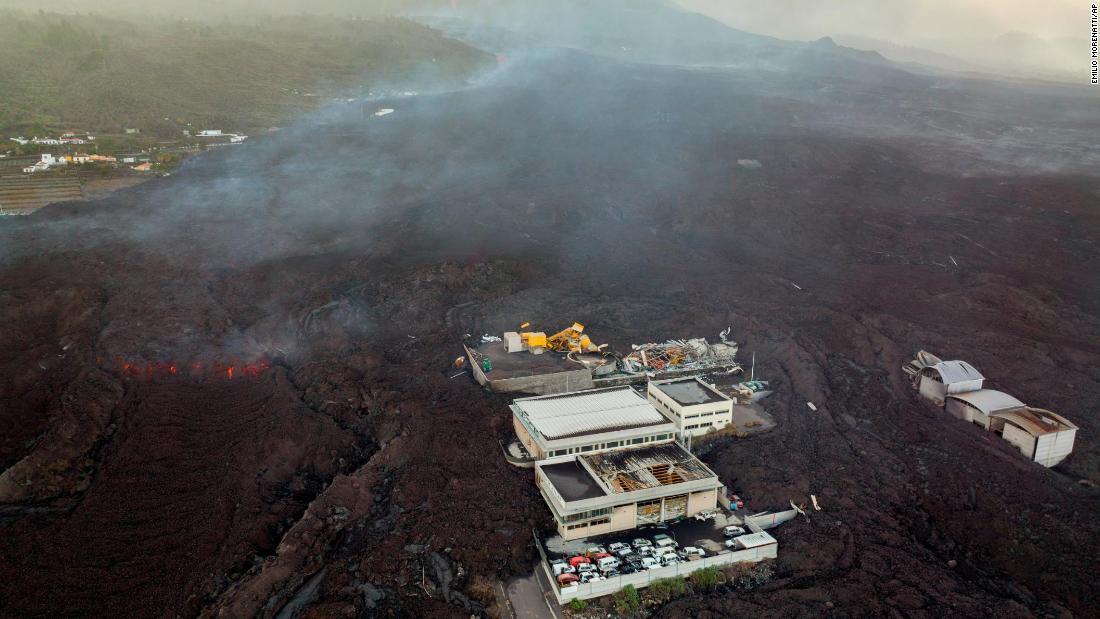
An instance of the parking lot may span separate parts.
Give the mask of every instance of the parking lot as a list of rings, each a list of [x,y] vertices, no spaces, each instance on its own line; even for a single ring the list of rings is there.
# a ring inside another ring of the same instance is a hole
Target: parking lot
[[[722,531],[728,526],[741,526],[741,520],[737,515],[717,509],[713,518],[702,520],[691,517],[675,523],[648,526],[612,534],[568,541],[555,536],[542,540],[554,577],[559,577],[563,567],[554,565],[560,562],[574,568],[566,573],[575,574],[583,582],[604,577],[629,574],[671,564],[690,564],[703,558],[729,552],[726,543],[729,538]],[[604,567],[599,558],[609,557],[615,560],[606,560]],[[586,561],[591,561],[591,567],[580,567]],[[669,547],[667,551],[660,550],[662,545]],[[671,553],[675,557],[662,558]],[[669,539],[662,542],[662,536]],[[585,572],[592,572],[586,577]]]

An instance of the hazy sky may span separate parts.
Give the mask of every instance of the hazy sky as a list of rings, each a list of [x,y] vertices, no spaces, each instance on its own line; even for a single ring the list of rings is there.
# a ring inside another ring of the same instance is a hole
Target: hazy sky
[[[787,38],[810,39],[832,34],[848,33],[885,38],[932,40],[962,36],[979,36],[991,38],[1011,30],[1025,31],[1042,37],[1083,36],[1087,22],[1088,2],[1072,0],[851,0],[822,2],[817,0],[677,0],[685,7],[704,12],[747,30]]]
[[[740,29],[787,39],[808,40],[830,35],[843,44],[879,51],[893,60],[918,62],[959,70],[977,70],[1018,77],[1041,77],[1077,81],[1087,73],[1089,2],[1082,0],[835,0],[823,2],[816,0],[675,0],[686,8],[707,14]],[[919,48],[961,59],[965,63],[954,63],[894,46]]]

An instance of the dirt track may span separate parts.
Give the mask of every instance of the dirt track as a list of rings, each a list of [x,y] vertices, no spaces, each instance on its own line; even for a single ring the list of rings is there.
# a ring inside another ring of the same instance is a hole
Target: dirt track
[[[747,90],[741,78],[568,57],[525,66],[507,79],[467,92],[402,100],[385,120],[339,111],[238,150],[196,159],[177,175],[117,194],[102,203],[56,206],[0,226],[0,464],[0,615],[274,615],[319,570],[316,591],[299,599],[313,616],[469,614],[493,604],[492,580],[530,569],[530,528],[548,525],[548,515],[528,475],[500,459],[498,441],[510,434],[506,402],[447,372],[463,334],[510,328],[523,319],[547,325],[579,320],[615,344],[715,333],[728,325],[778,391],[767,404],[780,425],[769,434],[715,444],[703,457],[760,511],[818,495],[826,512],[781,529],[778,579],[753,592],[680,600],[658,611],[669,616],[752,614],[1091,614],[1097,601],[1092,576],[1100,549],[1100,454],[1094,439],[1100,429],[1100,289],[1097,284],[1100,183],[1081,176],[1000,175],[961,148],[942,152],[932,138],[892,139],[837,130],[830,101],[800,103],[796,124],[778,81]],[[1076,454],[1054,472],[1028,464],[1007,445],[916,400],[902,379],[899,366],[919,348],[966,359],[1023,401],[1061,412],[1081,426]],[[903,96],[883,86],[881,114]],[[954,156],[969,176],[948,174]]]

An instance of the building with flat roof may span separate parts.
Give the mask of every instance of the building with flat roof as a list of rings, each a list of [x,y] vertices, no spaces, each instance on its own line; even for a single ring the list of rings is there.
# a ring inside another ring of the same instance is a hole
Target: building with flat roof
[[[513,424],[517,437],[531,455],[537,460],[583,453],[592,453],[625,447],[666,442],[676,440],[677,428],[671,419],[660,412],[631,387],[615,387],[569,393],[516,399],[512,404]]]
[[[726,427],[732,423],[733,409],[733,400],[697,377],[648,382],[647,398],[653,406],[672,417],[681,436],[690,434],[696,436]]]
[[[568,455],[536,463],[536,482],[556,521],[559,534],[567,540],[632,529],[641,525],[676,520],[716,508],[724,489],[716,474],[676,442],[668,442],[603,452]]]

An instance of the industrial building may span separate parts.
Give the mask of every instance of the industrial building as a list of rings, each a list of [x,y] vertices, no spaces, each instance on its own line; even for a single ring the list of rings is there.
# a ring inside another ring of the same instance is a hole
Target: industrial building
[[[1071,453],[1073,448],[1077,427],[1063,417],[1047,410],[1027,407],[994,413],[990,416],[990,430],[997,432],[1007,441],[1017,447],[1023,455],[1048,468],[1057,465]]]
[[[681,436],[688,435],[697,436],[729,426],[732,422],[733,412],[733,403],[732,399],[697,377],[648,382],[647,397],[653,406],[671,416],[676,424]]]
[[[536,482],[556,521],[558,532],[564,539],[569,540],[631,529],[638,526],[676,520],[714,509],[725,490],[715,473],[673,440],[657,444],[593,453],[556,457],[536,464]]]
[[[614,387],[561,394],[522,398],[514,401],[511,407],[515,432],[521,443],[536,460],[586,453],[592,453],[625,447],[672,441],[678,437],[678,428],[670,418],[660,412],[632,387]]]
[[[947,396],[945,403],[945,409],[954,416],[962,420],[972,422],[986,429],[990,429],[990,416],[996,412],[1026,407],[1025,404],[1009,394],[989,389],[978,389],[978,390],[952,394]]]
[[[983,388],[985,379],[972,365],[963,361],[944,361],[925,351],[920,351],[914,359],[903,366],[903,370],[911,375],[914,385],[922,396],[934,402],[956,418],[973,423],[987,430],[998,434],[1031,460],[1049,468],[1059,464],[1072,452],[1078,427],[1056,413],[1031,407],[1009,394],[996,390]]]
[[[947,395],[978,390],[982,389],[985,377],[966,361],[955,361],[942,361],[933,365],[927,366],[920,370],[918,388],[922,396],[933,401],[942,407]]]

